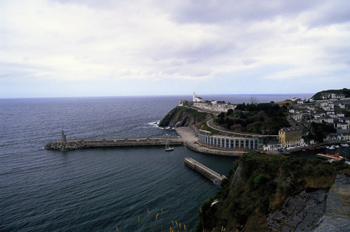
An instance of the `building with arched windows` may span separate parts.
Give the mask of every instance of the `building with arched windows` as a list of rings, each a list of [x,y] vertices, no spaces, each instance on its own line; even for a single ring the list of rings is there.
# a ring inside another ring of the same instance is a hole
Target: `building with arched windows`
[[[199,130],[198,133],[198,143],[201,145],[207,146],[209,147],[222,149],[236,151],[249,151],[258,150],[262,149],[263,145],[263,138],[256,136],[249,136],[245,137],[241,136],[232,136],[214,135],[213,136],[211,132],[204,130]]]

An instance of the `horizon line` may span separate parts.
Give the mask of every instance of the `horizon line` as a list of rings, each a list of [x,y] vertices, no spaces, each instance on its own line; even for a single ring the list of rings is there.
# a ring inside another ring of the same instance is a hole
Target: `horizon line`
[[[42,96],[30,97],[32,96],[24,97],[0,97],[0,99],[36,99],[65,98],[103,98],[124,97],[165,97],[188,96],[192,96],[192,94],[184,94],[170,95],[154,94],[152,95],[116,95],[96,96],[46,96],[40,97]],[[264,93],[257,93],[237,94],[230,94],[224,93],[210,94],[206,93],[208,94],[199,94],[199,96],[206,96],[221,95],[221,96],[225,95],[230,96],[230,95],[245,96],[249,96],[278,95],[301,95],[305,94],[309,95],[312,94],[316,94],[314,93]]]

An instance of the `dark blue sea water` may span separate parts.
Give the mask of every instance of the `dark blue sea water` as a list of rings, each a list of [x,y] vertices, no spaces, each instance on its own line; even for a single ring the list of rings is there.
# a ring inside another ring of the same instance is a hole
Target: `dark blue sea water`
[[[150,97],[69,98],[33,99],[0,99],[0,231],[115,231],[116,226],[122,231],[151,231],[151,224],[160,231],[162,227],[168,230],[173,220],[186,224],[188,231],[196,226],[199,206],[208,198],[214,196],[218,188],[200,175],[184,166],[184,157],[191,157],[203,163],[221,174],[227,174],[234,162],[235,158],[211,156],[194,152],[184,147],[176,147],[174,152],[166,153],[163,147],[139,148],[93,149],[61,152],[44,150],[43,147],[49,142],[60,139],[61,130],[65,130],[68,139],[172,136],[176,136],[173,130],[159,128],[153,123],[158,121],[169,111],[178,104],[179,98],[190,100],[191,96],[156,96]],[[216,96],[201,96],[205,99],[225,100],[232,103],[249,102],[252,95],[218,95]],[[255,95],[259,102],[266,102],[283,100],[295,96],[285,95]],[[160,214],[155,224],[156,213]],[[150,209],[150,217],[146,210]]]

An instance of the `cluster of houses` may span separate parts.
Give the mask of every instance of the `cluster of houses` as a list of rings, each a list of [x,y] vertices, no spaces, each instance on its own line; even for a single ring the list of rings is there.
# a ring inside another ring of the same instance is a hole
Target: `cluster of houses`
[[[332,124],[336,128],[338,133],[349,134],[350,130],[350,117],[345,117],[345,113],[350,107],[350,100],[346,100],[344,97],[340,100],[322,100],[310,102],[311,101],[303,101],[299,99],[295,101],[291,104],[289,106],[290,117],[294,119],[297,122],[306,125],[311,122],[320,123],[325,123]]]
[[[337,133],[332,133],[327,136],[326,141],[330,142],[339,143],[350,142],[350,117],[346,117],[346,112],[350,110],[350,99],[346,99],[344,94],[339,94],[327,93],[322,95],[322,99],[328,99],[326,100],[319,100],[315,101],[311,100],[304,101],[299,98],[294,98],[291,100],[285,101],[281,103],[289,108],[290,117],[294,120],[296,124],[306,127],[313,122],[318,123],[325,123],[331,125],[336,129]],[[280,148],[291,148],[307,146],[302,138],[302,127],[298,126],[287,128],[282,128],[279,132],[278,138],[279,142],[274,144],[268,144],[264,145],[264,150],[276,150]],[[314,141],[311,141],[311,146],[312,144]]]
[[[328,99],[344,99],[345,97],[345,95],[344,94],[330,93],[322,93],[321,97],[323,100]]]

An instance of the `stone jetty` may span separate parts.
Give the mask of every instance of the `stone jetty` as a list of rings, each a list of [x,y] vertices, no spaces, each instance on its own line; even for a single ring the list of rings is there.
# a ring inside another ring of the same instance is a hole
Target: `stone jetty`
[[[221,175],[209,168],[195,160],[191,158],[185,158],[184,162],[186,166],[198,172],[211,181],[216,185],[220,186],[222,180],[226,178],[224,175]]]
[[[65,133],[62,130],[62,140],[51,142],[45,146],[45,149],[50,150],[58,150],[62,151],[73,150],[88,148],[94,148],[117,147],[126,147],[149,146],[165,146],[167,143],[170,146],[176,146],[183,145],[183,140],[180,138],[165,138],[161,137],[157,138],[117,138],[95,139],[68,140],[67,141]]]

